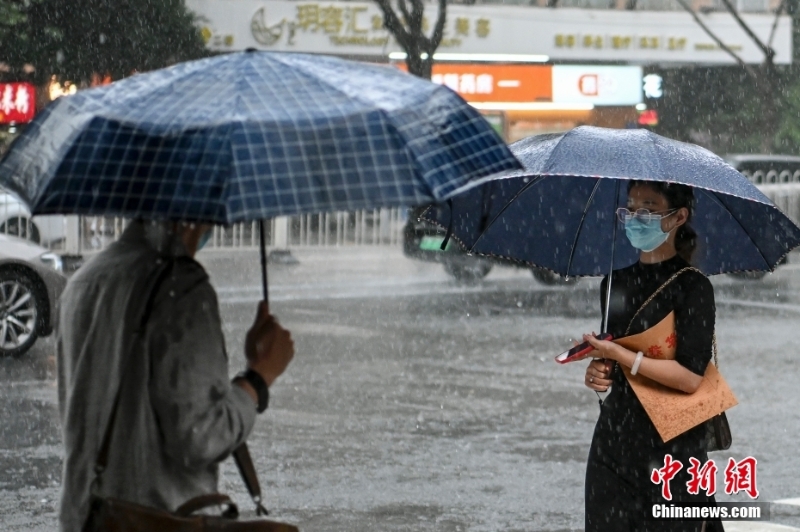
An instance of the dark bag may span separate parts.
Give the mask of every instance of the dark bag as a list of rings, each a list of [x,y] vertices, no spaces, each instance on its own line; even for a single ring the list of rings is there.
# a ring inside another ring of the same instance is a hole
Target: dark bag
[[[732,443],[732,435],[726,414],[724,412],[714,417],[706,422],[706,451],[709,452],[724,450],[728,450]]]
[[[706,422],[706,451],[709,452],[724,450],[728,450],[732,444],[732,436],[729,423],[725,412],[723,411]],[[713,347],[714,365],[718,367],[718,360],[716,336],[714,333],[713,340]]]
[[[235,505],[227,496],[219,494],[211,494],[192,499],[180,507],[173,513],[113,498],[92,497],[89,516],[83,532],[261,532],[299,532],[298,528],[292,525],[267,520],[237,521],[238,511]],[[193,515],[193,513],[205,508],[219,505],[228,505],[228,510],[221,516]]]
[[[174,513],[114,498],[100,497],[94,494],[99,480],[107,465],[112,433],[120,398],[121,388],[120,382],[95,466],[95,478],[91,488],[89,514],[81,532],[299,532],[297,526],[263,519],[247,521],[237,521],[239,514],[238,508],[228,496],[220,494],[208,494],[191,499],[179,507]],[[247,447],[243,442],[232,454],[246,486],[256,506],[257,515],[266,515],[268,511],[262,506],[260,487],[255,469]],[[154,302],[154,298],[158,288],[171,270],[171,264],[167,263],[148,279],[144,288],[149,295],[144,306],[135,317],[138,327],[133,333],[133,339],[129,344],[135,349],[139,347],[145,326]],[[219,516],[209,515],[192,515],[199,511],[213,506],[227,506],[226,510]]]

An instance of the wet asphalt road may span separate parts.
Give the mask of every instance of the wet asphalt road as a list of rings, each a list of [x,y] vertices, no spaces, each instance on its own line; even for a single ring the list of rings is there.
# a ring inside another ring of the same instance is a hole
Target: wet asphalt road
[[[582,386],[584,363],[559,367],[551,359],[581,333],[598,328],[598,281],[584,280],[572,287],[543,287],[525,271],[497,267],[480,286],[463,288],[452,283],[439,265],[409,261],[396,249],[295,251],[301,265],[270,267],[272,310],[295,337],[297,355],[286,374],[273,386],[270,409],[258,422],[250,444],[273,517],[300,524],[302,530],[403,531],[581,530],[583,525],[583,479],[585,460],[598,410],[596,396]],[[721,369],[741,402],[728,413],[735,440],[731,450],[714,454],[718,464],[752,455],[758,459],[758,485],[762,502],[800,497],[800,461],[795,440],[800,433],[800,379],[796,337],[800,311],[800,260],[759,282],[715,278]],[[61,454],[51,340],[47,339],[20,360],[0,360],[0,530],[55,530]],[[218,290],[233,374],[243,366],[242,339],[253,317],[260,290],[257,254],[208,251],[200,256]],[[221,491],[233,494],[243,508],[251,508],[234,465],[224,463]],[[800,527],[800,507],[782,504],[772,506],[772,522]],[[718,500],[749,500],[742,495]]]

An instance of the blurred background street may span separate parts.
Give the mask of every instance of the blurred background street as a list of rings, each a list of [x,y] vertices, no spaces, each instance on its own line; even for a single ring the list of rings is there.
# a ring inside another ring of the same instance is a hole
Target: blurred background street
[[[439,265],[412,261],[393,248],[293,250],[299,265],[270,265],[271,309],[295,337],[297,354],[287,373],[273,386],[270,410],[259,419],[250,443],[272,516],[299,524],[302,530],[406,531],[583,530],[583,474],[597,410],[597,397],[582,386],[584,363],[560,366],[551,359],[581,333],[598,329],[598,280],[582,279],[576,285],[549,287],[536,283],[528,271],[496,266],[482,283],[467,287],[455,284]],[[735,440],[730,450],[713,454],[718,464],[752,455],[758,459],[759,500],[773,502],[800,496],[800,459],[794,451],[800,420],[795,406],[800,397],[796,376],[795,325],[800,314],[800,266],[791,262],[758,282],[724,277],[715,278],[721,368],[741,403],[728,413]],[[52,340],[47,338],[21,359],[0,359],[0,412],[5,422],[0,427],[0,509],[4,530],[55,530],[62,449],[57,414]],[[257,253],[206,251],[199,255],[219,294],[233,376],[243,365],[242,342],[260,296]],[[221,491],[233,494],[243,509],[251,506],[232,461],[225,461]],[[800,506],[774,503],[771,523],[800,527]],[[728,530],[771,530],[758,524]],[[741,494],[719,500],[749,500]]]

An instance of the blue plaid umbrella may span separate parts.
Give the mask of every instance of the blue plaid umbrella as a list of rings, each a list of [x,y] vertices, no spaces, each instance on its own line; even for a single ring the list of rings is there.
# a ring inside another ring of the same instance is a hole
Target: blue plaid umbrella
[[[607,273],[616,265],[627,266],[638,260],[638,251],[631,246],[615,215],[615,210],[627,204],[627,180],[633,179],[679,183],[693,187],[696,203],[692,224],[698,235],[698,247],[693,259],[696,266],[708,275],[726,272],[772,270],[788,252],[800,244],[800,229],[748,180],[720,158],[701,147],[668,139],[645,130],[618,130],[584,126],[565,133],[530,137],[511,145],[512,150],[525,167],[524,171],[474,186],[426,213],[427,218],[451,230],[452,235],[469,251],[526,265],[545,268],[565,276],[595,276]]]
[[[34,214],[72,214],[200,221],[223,224],[303,213],[414,205],[444,200],[457,189],[477,178],[520,166],[501,139],[479,113],[450,90],[390,68],[322,56],[248,51],[180,64],[59,99],[36,117],[0,163],[0,184],[18,194]]]
[[[506,146],[483,117],[452,91],[390,68],[327,57],[285,53],[243,52],[180,64],[59,99],[36,117],[0,164],[0,184],[19,194],[35,214],[75,214],[194,220],[224,224],[302,213],[420,204],[443,199],[473,179],[520,166]]]

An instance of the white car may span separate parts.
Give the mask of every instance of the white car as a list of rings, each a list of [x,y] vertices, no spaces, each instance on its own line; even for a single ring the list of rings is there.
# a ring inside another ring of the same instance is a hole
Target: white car
[[[33,345],[38,337],[47,336],[52,332],[56,303],[66,284],[61,257],[36,244],[13,237],[0,234],[0,357],[23,355]]]
[[[0,188],[0,233],[21,238],[50,247],[66,238],[66,230],[65,217],[60,215],[49,215],[32,217],[28,208],[19,200],[15,196]]]

